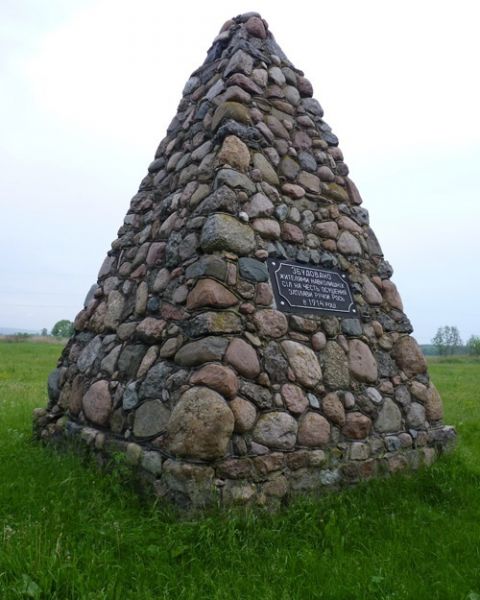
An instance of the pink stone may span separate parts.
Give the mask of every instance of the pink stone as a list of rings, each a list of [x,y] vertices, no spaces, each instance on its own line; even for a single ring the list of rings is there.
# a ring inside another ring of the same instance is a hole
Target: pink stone
[[[392,307],[397,309],[403,312],[403,303],[401,299],[400,295],[396,286],[392,281],[388,280],[384,280],[382,283],[382,289],[384,298]]]
[[[197,308],[206,306],[219,307],[228,307],[238,303],[238,301],[235,295],[222,285],[216,281],[211,279],[200,279],[187,297],[187,308],[191,310]]]
[[[354,439],[362,439],[367,437],[371,431],[372,423],[368,417],[359,412],[351,412],[346,414],[346,420],[342,432],[345,436]]]
[[[259,233],[263,237],[267,239],[278,239],[280,236],[280,226],[277,220],[261,218],[258,218],[253,221],[252,225],[253,229]]]
[[[193,384],[200,385],[204,385],[213,389],[228,398],[235,396],[238,390],[238,378],[232,369],[221,365],[212,363],[202,367],[191,376],[190,381]]]
[[[299,76],[298,78],[297,76],[297,86],[300,93],[302,97],[312,97],[313,95],[313,87],[309,80],[303,76]]]
[[[375,382],[378,375],[377,364],[368,346],[363,341],[356,339],[354,339],[349,341],[349,367],[350,371],[355,378],[361,381],[368,382]]]
[[[322,410],[325,416],[331,421],[341,427],[345,424],[345,411],[342,403],[337,393],[333,392],[328,394],[323,398],[322,403]]]
[[[295,243],[302,243],[304,240],[304,235],[302,230],[297,226],[293,224],[289,223],[284,223],[282,227],[282,240],[289,241]]]
[[[326,347],[326,343],[327,343],[325,334],[323,332],[319,332],[315,334],[314,334],[311,339],[313,350],[318,351],[322,350]]]
[[[288,329],[288,324],[287,319],[284,314],[279,311],[272,309],[265,309],[257,312],[253,318],[255,324],[260,334],[264,336],[276,338],[285,335]]]
[[[330,425],[324,417],[317,413],[310,411],[305,414],[300,420],[298,428],[298,434],[297,439],[299,444],[303,446],[314,447],[324,446],[328,443],[330,436]]]
[[[98,425],[103,426],[107,425],[112,409],[112,401],[107,380],[101,380],[96,382],[91,386],[83,397],[82,402],[83,410],[87,419],[92,422]]]
[[[244,209],[250,218],[269,216],[273,213],[274,207],[272,203],[264,194],[260,193],[256,193],[251,199],[245,206]]]
[[[249,34],[255,37],[262,39],[266,39],[267,35],[264,23],[260,18],[253,16],[246,21],[245,27]]]
[[[301,186],[294,184],[290,183],[286,183],[282,185],[282,192],[288,196],[293,199],[299,199],[305,196],[305,190]]]
[[[427,368],[427,364],[424,356],[416,341],[413,337],[407,335],[400,338],[395,344],[393,348],[393,355],[398,365],[405,373],[409,377],[426,372]]]
[[[271,286],[267,283],[262,282],[257,284],[256,291],[255,301],[257,305],[264,305],[268,306],[271,305],[273,298],[273,294]]]
[[[165,251],[166,243],[164,242],[153,242],[150,246],[149,250],[146,257],[146,262],[148,266],[152,266],[158,262],[160,262],[164,255]]]
[[[145,341],[149,342],[153,342],[157,341],[162,338],[162,334],[165,328],[166,324],[164,320],[153,317],[147,317],[140,322],[136,328],[136,332],[139,338]]]
[[[328,221],[324,222],[316,223],[314,227],[314,231],[320,236],[324,238],[329,238],[336,239],[339,230],[336,221]]]
[[[290,412],[294,414],[301,414],[305,411],[309,404],[307,399],[303,391],[299,386],[292,384],[284,384],[281,389],[281,393],[287,407]]]
[[[350,218],[344,215],[343,215],[337,220],[338,226],[342,229],[344,229],[354,233],[362,233],[362,228],[354,221]]]
[[[248,378],[253,379],[260,373],[260,366],[255,349],[249,344],[241,338],[233,338],[228,347],[224,358],[226,362],[233,366],[237,370],[239,374]]]
[[[234,416],[235,420],[235,424],[234,428],[237,433],[243,433],[252,429],[256,421],[257,413],[255,406],[250,402],[240,397],[236,397],[228,404]]]
[[[367,276],[364,276],[363,281],[363,295],[368,304],[375,305],[379,305],[382,303],[383,299],[381,294],[377,288]]]
[[[425,403],[426,414],[428,421],[437,421],[443,419],[443,409],[441,399],[439,394],[436,388],[433,383],[430,383],[427,391],[427,395]]]
[[[348,231],[343,231],[338,239],[337,244],[338,249],[342,254],[358,256],[362,254],[361,246],[357,238]]]
[[[281,343],[282,350],[285,352],[287,359],[297,381],[301,384],[309,388],[314,387],[322,380],[322,373],[320,365],[314,352],[309,348],[303,344],[294,341],[286,340]]]
[[[295,133],[294,138],[294,144],[298,149],[303,150],[309,150],[312,145],[312,141],[309,135],[304,131],[300,130]]]
[[[221,165],[225,163],[241,171],[247,171],[250,161],[250,153],[248,148],[244,142],[233,134],[229,136],[225,137],[221,148],[217,156],[217,159]]]

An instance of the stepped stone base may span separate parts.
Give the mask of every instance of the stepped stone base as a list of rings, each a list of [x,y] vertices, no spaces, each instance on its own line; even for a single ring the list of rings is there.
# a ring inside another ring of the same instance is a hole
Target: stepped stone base
[[[80,425],[63,417],[57,420],[44,409],[36,409],[34,415],[34,429],[37,436],[47,443],[59,447],[75,448],[92,455],[100,465],[107,465],[115,456],[124,455],[125,464],[130,466],[132,474],[149,494],[184,508],[203,508],[211,506],[254,506],[275,508],[300,495],[318,495],[345,487],[373,477],[383,477],[401,471],[414,471],[431,465],[440,455],[453,447],[456,436],[452,426],[442,426],[423,431],[371,437],[367,440],[344,443],[328,449],[300,449],[228,458],[214,462],[192,462],[171,457],[155,448],[123,440],[106,431]]]

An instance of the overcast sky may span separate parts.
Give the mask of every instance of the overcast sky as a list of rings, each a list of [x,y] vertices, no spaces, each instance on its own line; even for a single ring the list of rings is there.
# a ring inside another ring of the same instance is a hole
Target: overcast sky
[[[464,338],[480,333],[480,287],[478,274],[480,211],[479,177],[480,151],[479,17],[476,1],[404,0],[398,2],[345,0],[338,2],[225,1],[97,0],[1,0],[0,7],[0,193],[1,212],[0,260],[0,326],[39,330],[65,318],[73,320],[105,256],[160,140],[174,115],[185,81],[204,59],[211,42],[226,19],[249,10],[259,10],[287,56],[313,83],[315,96],[325,108],[325,118],[338,136],[352,177],[359,188],[386,257],[394,268],[394,277],[419,342],[429,342],[439,325],[457,325]]]

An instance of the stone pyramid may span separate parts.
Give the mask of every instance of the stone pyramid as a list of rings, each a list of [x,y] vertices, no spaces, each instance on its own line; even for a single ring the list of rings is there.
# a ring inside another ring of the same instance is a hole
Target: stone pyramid
[[[119,452],[156,494],[179,504],[200,506],[216,503],[277,504],[295,495],[332,489],[370,477],[430,464],[455,436],[453,428],[443,426],[441,400],[428,375],[426,362],[414,338],[388,263],[382,253],[335,136],[323,118],[323,110],[304,74],[289,62],[259,14],[248,13],[227,21],[214,41],[202,66],[187,80],[177,112],[145,176],[80,313],[75,320],[75,331],[49,380],[49,408],[35,410],[35,428],[40,439],[86,446],[103,462]]]

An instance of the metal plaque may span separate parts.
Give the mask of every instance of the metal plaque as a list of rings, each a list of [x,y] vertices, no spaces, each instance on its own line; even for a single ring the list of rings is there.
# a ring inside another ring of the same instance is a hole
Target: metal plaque
[[[334,314],[340,317],[349,318],[358,316],[348,280],[346,274],[336,270],[329,270],[281,259],[268,259],[267,264],[278,310],[289,313],[315,314]]]

